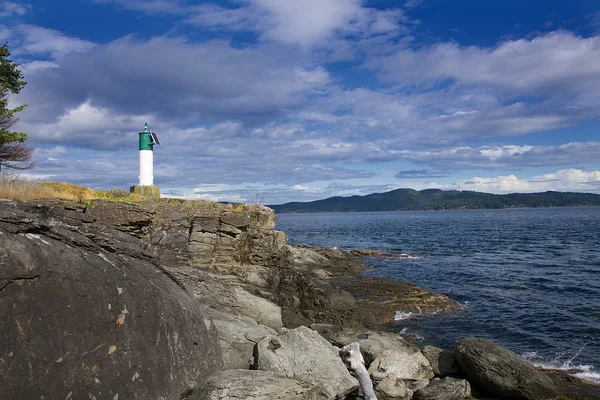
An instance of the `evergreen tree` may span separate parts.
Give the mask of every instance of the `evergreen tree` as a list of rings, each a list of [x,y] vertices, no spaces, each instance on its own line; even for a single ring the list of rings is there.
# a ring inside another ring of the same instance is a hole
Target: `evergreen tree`
[[[16,114],[24,109],[27,105],[22,105],[9,110],[8,106],[8,98],[10,93],[15,94],[20,92],[26,83],[17,63],[10,60],[10,52],[7,42],[0,47],[0,171],[7,169],[30,169],[34,167],[34,163],[28,162],[31,158],[32,154],[32,149],[25,144],[27,137],[26,133],[21,132],[11,131],[10,129],[18,120]]]

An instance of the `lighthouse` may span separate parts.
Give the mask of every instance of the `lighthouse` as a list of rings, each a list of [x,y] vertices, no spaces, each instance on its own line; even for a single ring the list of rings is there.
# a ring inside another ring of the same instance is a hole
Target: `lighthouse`
[[[130,188],[130,192],[141,194],[150,197],[160,197],[158,186],[154,186],[153,161],[153,151],[154,145],[160,145],[160,142],[156,133],[148,130],[148,124],[144,123],[144,131],[138,133],[139,149],[139,184]]]

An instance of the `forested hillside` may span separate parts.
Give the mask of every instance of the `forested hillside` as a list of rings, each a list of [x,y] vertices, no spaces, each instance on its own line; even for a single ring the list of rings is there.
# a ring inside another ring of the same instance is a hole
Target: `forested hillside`
[[[470,191],[445,191],[437,189],[430,189],[419,191],[411,189],[398,189],[389,192],[369,194],[365,196],[335,197],[309,202],[292,202],[280,205],[269,205],[278,213],[338,212],[377,211],[430,210],[471,209],[494,209],[524,207],[555,207],[600,205],[600,195],[587,193],[559,192],[550,191],[541,193],[518,193],[503,195],[492,194]]]

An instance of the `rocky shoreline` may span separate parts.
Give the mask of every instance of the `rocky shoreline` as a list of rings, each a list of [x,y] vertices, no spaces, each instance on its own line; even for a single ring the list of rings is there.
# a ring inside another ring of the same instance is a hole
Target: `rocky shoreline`
[[[358,341],[379,399],[550,398],[577,399],[600,399],[600,386],[562,374],[539,371],[511,352],[482,339],[461,339],[454,349],[418,348],[398,335],[377,330],[393,322],[396,312],[458,312],[460,305],[447,297],[410,284],[361,275],[363,252],[347,253],[332,249],[288,245],[286,233],[275,231],[275,213],[269,208],[256,205],[232,205],[166,199],[136,204],[94,200],[88,204],[50,200],[28,202],[0,201],[0,342],[0,399],[181,399],[361,399],[359,385],[339,357],[339,348]]]

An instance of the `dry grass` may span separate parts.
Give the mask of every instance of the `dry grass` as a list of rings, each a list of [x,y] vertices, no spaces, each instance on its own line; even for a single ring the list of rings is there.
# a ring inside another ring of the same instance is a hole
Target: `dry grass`
[[[24,201],[42,199],[55,199],[70,200],[82,202],[88,202],[92,200],[104,200],[122,202],[140,202],[148,199],[141,195],[133,193],[126,190],[114,189],[107,191],[98,191],[65,182],[45,182],[33,181],[13,175],[0,174],[0,199],[19,200]],[[170,198],[164,198],[160,201],[180,208],[181,212],[188,213],[204,209],[212,209],[222,211],[230,211],[238,213],[244,213],[257,214],[261,209],[260,205],[252,204],[231,203],[227,204],[202,200],[189,200]]]
[[[137,201],[145,199],[141,195],[131,194],[126,190],[115,189],[108,191],[98,191],[73,184],[65,182],[43,182],[31,181],[18,176],[8,175],[0,175],[0,198],[14,200],[30,200],[54,198],[54,199],[73,200],[83,202],[96,199],[100,199],[122,201]]]

